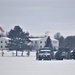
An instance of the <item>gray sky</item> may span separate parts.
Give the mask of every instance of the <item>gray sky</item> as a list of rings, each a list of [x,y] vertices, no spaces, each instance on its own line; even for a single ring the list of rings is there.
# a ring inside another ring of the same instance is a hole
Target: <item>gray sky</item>
[[[9,31],[11,29],[16,25],[20,25],[24,30],[29,32],[32,35],[42,35],[47,31],[49,31],[49,33],[52,37],[56,32],[60,32],[60,33],[65,36],[68,35],[74,35],[75,33],[75,0],[0,0],[0,26],[2,26],[5,31]]]

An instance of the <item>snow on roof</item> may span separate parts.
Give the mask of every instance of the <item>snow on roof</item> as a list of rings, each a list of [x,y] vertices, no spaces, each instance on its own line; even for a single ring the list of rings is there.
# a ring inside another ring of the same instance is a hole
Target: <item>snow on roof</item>
[[[42,51],[51,51],[49,50],[39,50]]]
[[[53,38],[51,38],[51,40],[57,41],[59,41]]]
[[[30,38],[30,40],[36,41],[37,40],[41,40],[43,38]]]
[[[6,37],[0,37],[0,39],[5,39],[10,40],[10,38]]]
[[[44,38],[30,38],[30,40],[35,41],[37,41],[43,39],[47,39],[47,37],[42,37]],[[51,40],[55,41],[59,41],[55,39],[50,37],[51,39]]]
[[[41,40],[46,38],[47,40],[47,37],[42,37],[44,38],[30,38],[30,40],[35,41]],[[10,38],[6,37],[0,37],[1,40],[1,38],[5,39],[10,40]],[[51,38],[51,40],[57,41],[59,41],[53,38]]]

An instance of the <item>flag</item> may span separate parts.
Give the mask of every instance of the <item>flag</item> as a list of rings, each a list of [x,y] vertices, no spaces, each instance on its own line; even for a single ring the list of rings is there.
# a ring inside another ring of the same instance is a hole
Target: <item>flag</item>
[[[0,31],[3,32],[5,31],[0,27]]]

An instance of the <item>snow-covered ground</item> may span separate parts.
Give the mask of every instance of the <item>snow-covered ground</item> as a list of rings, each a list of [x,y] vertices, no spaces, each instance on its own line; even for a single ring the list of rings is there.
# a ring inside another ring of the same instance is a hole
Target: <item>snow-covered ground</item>
[[[0,55],[0,75],[75,75],[75,60],[66,60],[60,61],[54,60],[48,61],[44,60],[46,61],[36,61],[35,52],[31,52],[31,53],[30,57],[27,57],[26,55],[23,57],[12,57],[12,53],[10,52],[5,52],[5,56],[3,57],[1,57],[1,52]]]

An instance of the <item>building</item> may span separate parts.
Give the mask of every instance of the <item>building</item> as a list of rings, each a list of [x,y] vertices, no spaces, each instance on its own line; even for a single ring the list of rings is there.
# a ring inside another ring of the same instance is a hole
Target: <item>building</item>
[[[32,45],[33,49],[37,49],[42,48],[44,47],[47,39],[47,36],[43,37],[31,38],[29,39],[33,42],[31,42],[31,47]],[[59,47],[59,41],[55,39],[51,38],[51,43],[52,41],[53,48],[58,49]]]
[[[39,49],[44,47],[47,39],[46,35],[45,37],[33,37],[29,39],[32,41],[29,45],[31,45],[34,50]],[[7,50],[7,46],[6,48],[8,41],[9,43],[10,38],[6,37],[0,37],[0,50]],[[58,49],[59,47],[59,41],[55,39],[51,38],[52,43],[53,47],[53,48]]]
[[[6,48],[8,42],[10,38],[6,37],[0,37],[0,50],[7,50],[7,46]]]

